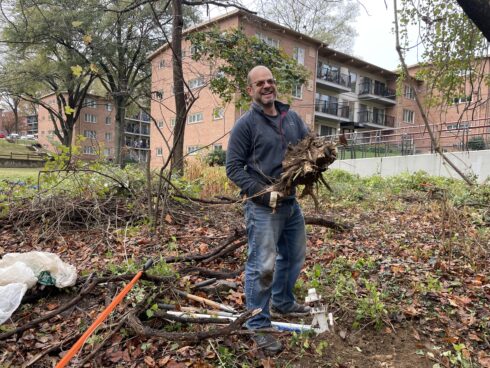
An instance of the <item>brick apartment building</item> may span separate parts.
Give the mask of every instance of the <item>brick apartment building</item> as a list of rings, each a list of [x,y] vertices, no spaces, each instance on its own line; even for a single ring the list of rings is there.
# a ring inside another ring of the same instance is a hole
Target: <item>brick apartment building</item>
[[[397,74],[347,54],[331,49],[320,41],[259,17],[238,10],[216,18],[190,29],[185,32],[201,31],[215,27],[222,29],[240,28],[248,35],[258,37],[273,47],[280,47],[310,71],[311,78],[302,86],[298,86],[292,92],[292,107],[309,126],[311,130],[322,136],[346,133],[351,143],[358,144],[395,140],[409,146],[411,153],[420,151],[417,147],[430,150],[430,141],[423,125],[423,120],[415,102],[414,93],[415,89],[423,101],[426,93],[424,83],[411,77],[402,87],[401,95],[395,95]],[[227,149],[228,132],[242,112],[231,103],[226,105],[206,87],[213,74],[214,66],[191,60],[192,46],[188,41],[183,41],[183,62],[184,76],[193,93],[198,96],[188,116],[184,140],[184,153],[193,154],[203,147]],[[159,130],[152,124],[151,131],[152,167],[158,167],[168,155],[167,142],[171,146],[175,112],[172,78],[172,55],[168,45],[164,45],[149,56],[152,66],[152,89],[154,97],[151,104],[151,115],[158,123]],[[488,97],[488,86],[484,86],[473,99],[484,102],[468,106],[470,96],[455,96],[455,102],[444,114],[437,108],[431,108],[428,113],[430,123],[434,125],[442,142],[449,147],[460,148],[464,139],[462,130],[467,125],[483,124],[482,130],[488,134],[489,103],[485,101]],[[414,78],[418,67],[410,67],[410,75]],[[476,115],[478,123],[466,123],[457,122],[463,120],[475,120]],[[459,114],[464,106],[471,108],[464,114]],[[488,64],[483,70],[488,75]],[[166,139],[161,138],[159,128]]]
[[[89,94],[85,99],[79,118],[74,127],[73,142],[79,145],[84,158],[91,159],[101,156],[109,159],[114,157],[115,149],[115,113],[111,100],[95,95]],[[150,119],[147,114],[140,112],[131,116],[127,116],[125,120],[125,142],[124,153],[127,158],[137,162],[146,162],[150,146]],[[54,134],[53,124],[47,109],[39,104],[38,115],[38,142],[48,149],[54,150],[53,142],[58,142],[58,138]],[[54,93],[43,97],[43,102],[53,106],[57,103]],[[85,138],[77,142],[78,137]]]

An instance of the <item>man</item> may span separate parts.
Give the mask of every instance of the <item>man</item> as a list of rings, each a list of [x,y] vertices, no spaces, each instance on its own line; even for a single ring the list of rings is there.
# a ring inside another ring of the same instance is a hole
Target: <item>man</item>
[[[249,72],[247,82],[247,92],[253,100],[250,110],[237,121],[232,131],[228,147],[226,168],[227,176],[240,187],[242,195],[247,198],[245,205],[245,213],[248,241],[248,257],[245,270],[245,286],[246,304],[248,309],[262,308],[261,313],[247,321],[247,328],[257,330],[271,327],[270,303],[273,312],[282,315],[305,315],[309,313],[309,307],[296,303],[293,293],[294,286],[304,262],[306,243],[304,217],[293,193],[279,193],[272,191],[272,186],[282,172],[282,163],[288,144],[295,144],[308,134],[306,126],[297,114],[289,109],[289,106],[276,100],[276,83],[270,70],[264,66],[256,66]],[[269,334],[257,332],[253,337],[258,347],[271,355],[282,351],[282,344]]]

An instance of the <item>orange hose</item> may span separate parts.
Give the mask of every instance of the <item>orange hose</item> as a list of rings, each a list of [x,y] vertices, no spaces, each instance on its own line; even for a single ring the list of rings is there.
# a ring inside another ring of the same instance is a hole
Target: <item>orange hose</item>
[[[131,281],[124,288],[116,297],[111,303],[97,318],[83,335],[79,339],[72,347],[56,366],[56,368],[64,368],[78,351],[80,350],[88,338],[107,317],[122,300],[131,289],[141,276],[144,271],[139,271]]]

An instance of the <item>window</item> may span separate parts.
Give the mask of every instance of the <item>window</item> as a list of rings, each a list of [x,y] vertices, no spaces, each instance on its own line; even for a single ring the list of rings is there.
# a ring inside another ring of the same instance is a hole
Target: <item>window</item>
[[[104,153],[103,151],[104,156],[110,156],[111,154],[111,148],[104,148]]]
[[[223,119],[224,115],[224,109],[221,107],[217,107],[213,109],[213,120],[216,120]]]
[[[447,126],[447,130],[457,130],[468,129],[470,126],[471,125],[467,122],[460,122],[462,123],[458,123],[448,124]]]
[[[86,99],[85,100],[85,107],[87,107],[95,109],[97,106],[96,101],[93,99],[88,98]]]
[[[472,99],[471,95],[467,96],[462,96],[454,98],[453,99],[453,104],[457,104],[471,102],[472,100]]]
[[[110,103],[106,103],[105,106],[106,111],[110,111],[108,112],[112,111],[112,104]]]
[[[190,56],[191,56],[195,55],[197,51],[197,47],[195,46],[191,46],[189,50],[190,54]]]
[[[163,154],[163,149],[161,147],[157,147],[159,148],[156,148],[156,156],[161,157]]]
[[[299,47],[295,47],[293,53],[293,57],[297,62],[299,64],[304,65],[305,51],[305,49]]]
[[[95,139],[96,137],[96,131],[90,130],[84,130],[84,137],[91,138]]]
[[[111,123],[111,118],[112,117],[109,116],[105,117],[105,123],[106,125],[110,125]]]
[[[302,94],[302,90],[303,86],[302,84],[296,84],[292,89],[292,95],[294,98],[301,99],[303,98]]]
[[[261,33],[256,33],[256,37],[260,40],[273,47],[278,48],[279,46],[279,40],[273,38],[268,36]]]
[[[165,68],[165,59],[164,61],[163,59],[159,61],[158,68],[161,69]]]
[[[404,109],[403,112],[403,122],[410,123],[414,124],[414,111],[408,109]]]
[[[83,148],[83,152],[84,154],[95,155],[96,153],[96,151],[94,147],[92,146],[84,146]]]
[[[204,86],[205,84],[203,76],[198,78],[189,80],[188,84],[190,89],[192,89]]]
[[[404,88],[404,97],[408,99],[415,100],[415,91],[412,86],[408,85],[405,85]]]
[[[94,123],[98,122],[97,121],[96,116],[92,114],[85,113],[84,118],[85,122]]]
[[[320,130],[319,135],[322,136],[330,136],[334,134],[334,128],[324,125],[320,125]]]
[[[110,132],[106,132],[105,135],[105,141],[108,142],[112,141],[112,133]]]
[[[352,92],[356,92],[357,78],[357,74],[353,72],[349,72],[349,79],[351,90]]]
[[[195,113],[188,116],[188,124],[192,124],[202,122],[203,120],[203,113],[201,112],[197,112],[199,113]]]
[[[165,127],[164,126],[164,122],[162,119],[160,122],[159,120],[157,124],[159,128]]]
[[[176,118],[174,117],[170,119],[170,124],[171,128],[174,128],[176,123]]]
[[[219,150],[223,150],[223,147],[221,143],[217,143],[219,144],[215,144],[214,143],[213,148],[215,151]]]
[[[199,152],[200,147],[197,145],[193,146],[188,146],[187,149],[187,154],[189,155],[193,155],[197,154],[198,150]]]
[[[159,90],[155,92],[155,98],[159,100],[162,100],[164,96],[164,94],[163,90]]]

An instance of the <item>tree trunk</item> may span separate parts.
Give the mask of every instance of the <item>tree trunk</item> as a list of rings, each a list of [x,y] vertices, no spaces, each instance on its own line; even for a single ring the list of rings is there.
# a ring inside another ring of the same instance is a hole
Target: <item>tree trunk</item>
[[[124,160],[123,153],[123,149],[125,145],[125,106],[126,100],[121,97],[115,97],[114,101],[116,113],[115,122],[115,156],[114,154],[116,164],[121,166]]]
[[[184,141],[185,124],[187,112],[184,93],[184,89],[182,61],[182,35],[183,25],[182,4],[181,0],[172,0],[173,16],[172,40],[171,45],[173,52],[173,80],[175,92],[174,95],[176,110],[176,123],[174,128],[173,145],[173,151],[171,161],[171,171],[177,174],[183,174],[183,163]]]
[[[466,14],[480,30],[488,41],[490,42],[490,0],[456,0]]]

